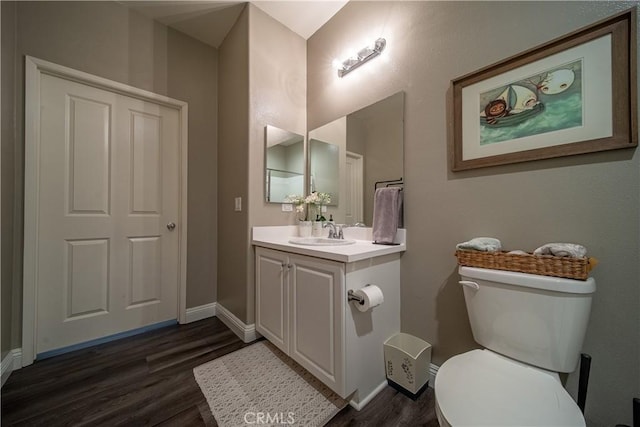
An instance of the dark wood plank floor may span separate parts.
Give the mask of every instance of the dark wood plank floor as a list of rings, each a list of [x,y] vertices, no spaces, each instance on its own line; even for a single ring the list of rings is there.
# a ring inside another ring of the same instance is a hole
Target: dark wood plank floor
[[[192,369],[201,364],[246,346],[217,317],[185,325],[176,325],[37,362],[30,366],[13,372],[1,391],[1,422],[3,426],[142,426],[213,426],[217,425],[193,376]],[[329,422],[328,426],[416,426],[437,427],[434,406],[433,390],[429,389],[414,401],[388,387],[359,412],[348,406]]]

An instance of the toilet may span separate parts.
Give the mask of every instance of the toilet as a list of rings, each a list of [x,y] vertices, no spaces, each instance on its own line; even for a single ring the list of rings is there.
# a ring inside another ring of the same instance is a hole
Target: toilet
[[[437,417],[441,427],[476,426],[585,426],[585,420],[578,406],[561,384],[558,373],[574,372],[577,366],[590,312],[592,297],[596,287],[593,277],[584,281],[481,268],[458,267],[470,322],[475,341],[483,347],[449,358],[438,370],[434,385]]]

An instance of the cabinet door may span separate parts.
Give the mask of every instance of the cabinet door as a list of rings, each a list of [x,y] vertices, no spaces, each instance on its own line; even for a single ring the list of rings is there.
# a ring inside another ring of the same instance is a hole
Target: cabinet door
[[[344,290],[345,273],[344,264],[320,259],[291,255],[290,259],[292,266],[289,277],[291,289],[291,331],[290,356],[340,395],[345,398],[344,351],[344,321],[346,298]]]
[[[289,352],[289,304],[288,269],[289,262],[287,254],[269,249],[256,248],[256,330],[285,353]]]

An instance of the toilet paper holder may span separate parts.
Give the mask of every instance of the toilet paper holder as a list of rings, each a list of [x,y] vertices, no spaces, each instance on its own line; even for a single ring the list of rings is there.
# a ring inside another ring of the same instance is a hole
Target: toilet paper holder
[[[347,293],[347,298],[348,302],[355,301],[359,302],[358,303],[358,304],[363,305],[364,303],[364,298],[360,296],[355,294],[353,290],[349,290]],[[368,284],[364,286],[366,287],[371,285],[369,284]]]
[[[348,302],[355,301],[356,301],[361,305],[365,304],[364,303],[364,299],[360,296],[355,294],[353,290],[350,290],[346,293],[348,294],[347,297]]]

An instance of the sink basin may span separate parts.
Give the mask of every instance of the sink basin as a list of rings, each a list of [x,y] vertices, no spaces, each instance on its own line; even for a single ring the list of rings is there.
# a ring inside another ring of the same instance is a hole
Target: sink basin
[[[316,246],[338,246],[354,244],[355,240],[334,239],[330,239],[325,237],[303,237],[299,238],[292,238],[288,242],[299,245]]]

